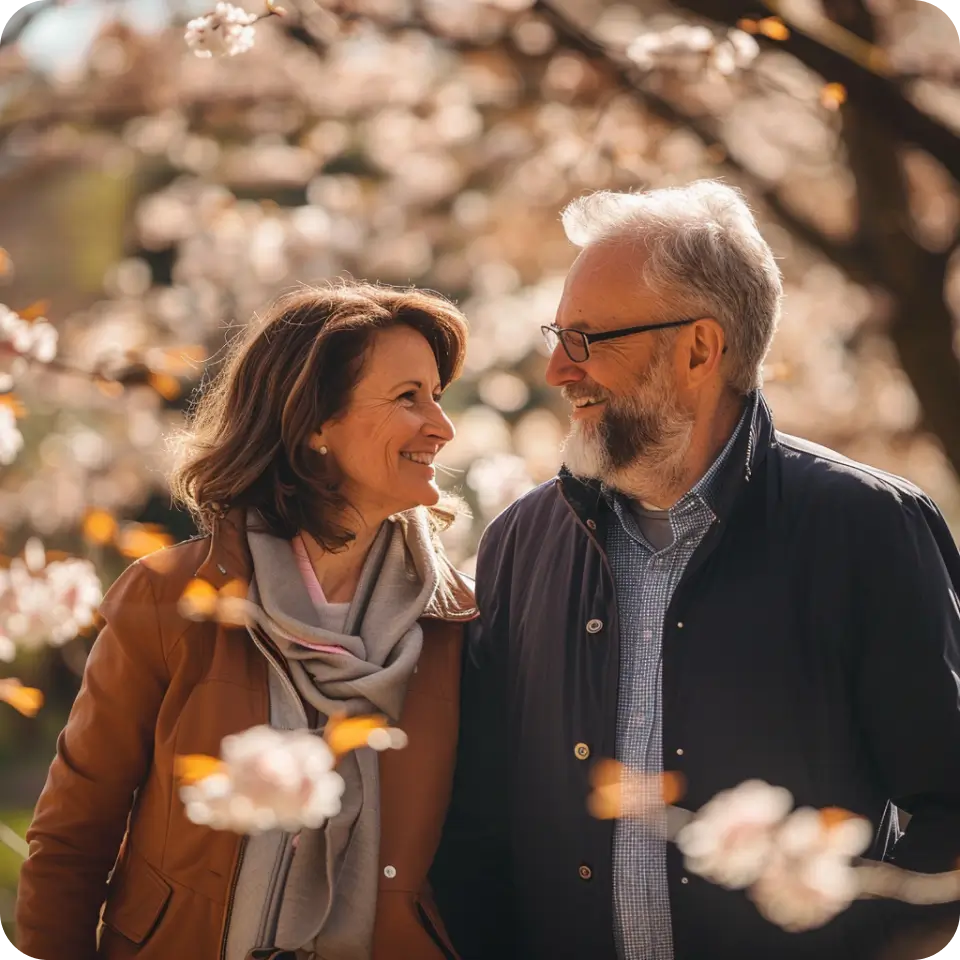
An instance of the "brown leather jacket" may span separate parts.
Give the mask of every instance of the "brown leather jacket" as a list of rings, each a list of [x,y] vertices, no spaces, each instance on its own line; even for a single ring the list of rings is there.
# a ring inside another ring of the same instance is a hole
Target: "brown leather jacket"
[[[28,835],[30,854],[21,871],[16,916],[19,949],[38,960],[124,960],[217,960],[221,958],[242,842],[239,836],[192,824],[185,816],[172,773],[175,754],[218,754],[222,737],[268,721],[268,664],[243,628],[184,619],[177,603],[190,579],[200,577],[218,588],[235,579],[249,580],[251,569],[242,512],[236,510],[220,521],[213,536],[183,543],[134,563],[114,584],[100,607],[105,623],[88,659],[83,683],[62,735]],[[373,960],[436,960],[455,956],[427,892],[426,876],[437,847],[451,788],[459,717],[459,681],[463,623],[475,615],[472,596],[461,582],[452,583],[454,600],[427,609],[422,656],[410,685],[400,723],[410,738],[407,749],[381,755],[381,865]]]

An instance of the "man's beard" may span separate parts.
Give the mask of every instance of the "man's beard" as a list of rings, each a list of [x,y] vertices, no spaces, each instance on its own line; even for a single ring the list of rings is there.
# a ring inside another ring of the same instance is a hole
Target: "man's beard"
[[[564,446],[564,463],[575,476],[599,479],[609,486],[635,496],[671,491],[681,482],[692,433],[693,415],[680,405],[672,380],[669,354],[665,351],[652,362],[649,372],[633,394],[618,398],[596,386],[588,387],[581,385],[564,387],[563,394],[569,400],[585,397],[606,401],[602,416],[597,422],[574,421]]]

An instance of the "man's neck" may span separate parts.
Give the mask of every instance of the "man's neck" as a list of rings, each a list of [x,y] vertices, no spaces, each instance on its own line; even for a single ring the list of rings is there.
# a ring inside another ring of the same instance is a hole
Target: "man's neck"
[[[709,413],[699,415],[695,420],[685,449],[672,464],[667,461],[650,470],[640,466],[631,472],[617,487],[637,501],[646,509],[666,510],[672,507],[696,485],[720,454],[736,428],[744,409],[745,398],[724,395]]]

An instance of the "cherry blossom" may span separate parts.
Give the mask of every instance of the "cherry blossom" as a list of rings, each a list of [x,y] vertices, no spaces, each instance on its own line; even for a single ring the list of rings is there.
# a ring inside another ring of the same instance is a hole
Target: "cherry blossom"
[[[697,812],[692,821],[681,829],[676,839],[687,869],[713,882],[731,889],[741,889],[755,882],[762,873],[773,852],[776,841],[776,830],[793,806],[793,798],[788,790],[757,780],[749,780],[732,789],[720,792]]]
[[[280,731],[261,726],[226,738],[222,744],[222,763],[194,782],[181,785],[180,795],[186,806],[186,814],[191,821],[218,829],[250,834],[278,828],[290,831],[318,827],[339,812],[345,782],[334,769],[335,754],[321,738],[307,731]]]
[[[218,2],[213,12],[194,19],[188,22],[184,38],[187,45],[198,57],[207,58],[218,56],[235,56],[246,52],[252,48],[256,38],[253,25],[261,18],[227,2]]]
[[[685,24],[678,24],[661,32],[644,32],[637,36],[627,48],[627,57],[639,68],[646,71],[659,70],[693,74],[706,69],[723,76],[729,76],[751,65],[761,51],[757,41],[745,31],[730,29],[722,36],[706,26]]]
[[[822,926],[851,905],[861,890],[852,860],[866,849],[872,838],[872,829],[866,820],[856,817],[836,820],[824,812],[805,807],[794,810],[778,829],[772,851],[760,875],[747,893],[767,919],[791,932],[799,932]]]
[[[24,443],[23,437],[16,425],[16,418],[12,409],[6,405],[0,405],[0,464],[6,465],[13,462],[23,447]]]
[[[100,580],[92,563],[84,559],[72,558],[46,563],[43,547],[40,541],[33,537],[28,543],[23,558],[13,558],[8,569],[0,569],[0,659],[11,659],[18,647],[32,649],[45,645],[60,646],[74,638],[80,630],[92,623],[102,595]]]
[[[41,317],[28,321],[5,305],[0,304],[0,347],[5,346],[14,353],[27,358],[33,359],[41,363],[49,363],[56,357],[58,342],[57,329]]]
[[[244,834],[253,834],[277,828],[290,832],[318,827],[339,812],[345,783],[335,767],[340,758],[350,751],[366,746],[378,751],[405,748],[408,739],[403,731],[389,726],[383,718],[373,716],[349,718],[331,717],[322,737],[307,730],[281,731],[262,725],[223,739],[221,747],[222,760],[200,755],[177,757],[181,799],[191,822]]]

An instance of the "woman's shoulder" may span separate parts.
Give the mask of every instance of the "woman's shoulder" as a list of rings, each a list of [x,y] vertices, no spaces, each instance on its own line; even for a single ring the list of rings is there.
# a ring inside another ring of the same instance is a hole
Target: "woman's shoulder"
[[[437,551],[437,563],[438,569],[437,588],[425,612],[426,617],[452,623],[466,623],[478,617],[474,580],[456,568],[442,549]]]
[[[172,604],[176,606],[192,582],[197,579],[198,572],[210,550],[210,537],[201,535],[141,557],[124,570],[107,592],[103,605],[108,607],[122,598],[135,594],[150,595],[158,606],[166,608]]]

